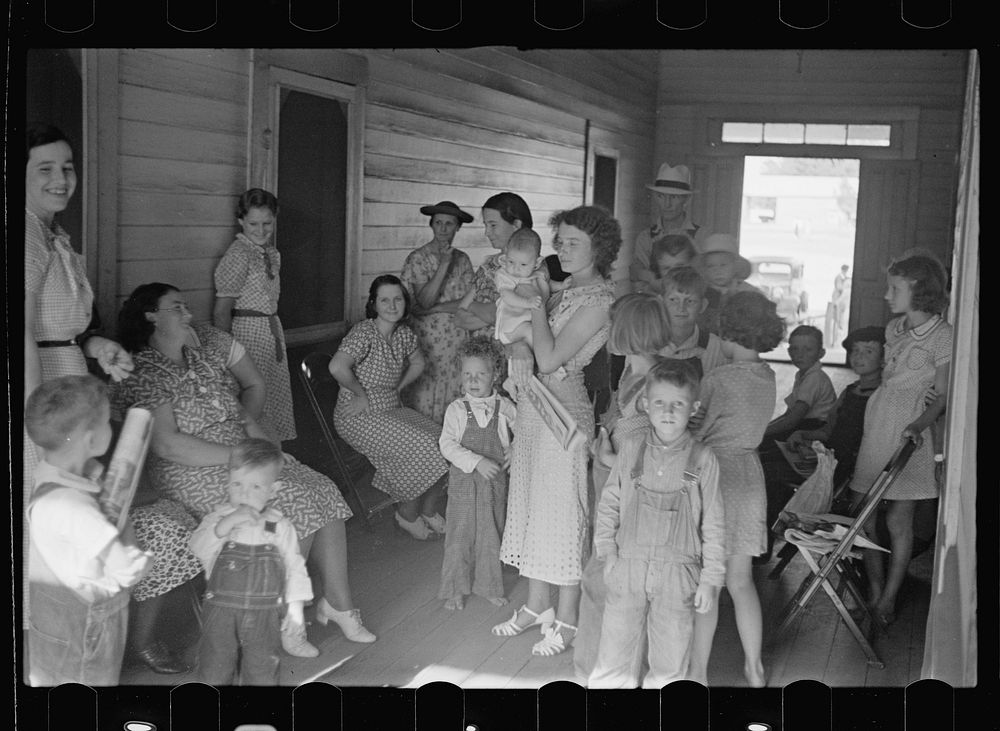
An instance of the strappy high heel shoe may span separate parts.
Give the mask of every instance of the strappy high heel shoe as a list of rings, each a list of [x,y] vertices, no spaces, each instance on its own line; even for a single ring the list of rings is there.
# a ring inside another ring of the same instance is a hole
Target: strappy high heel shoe
[[[535,644],[532,648],[532,655],[543,656],[552,656],[561,653],[566,650],[573,638],[577,632],[577,627],[568,624],[556,619],[555,624],[543,630],[543,639]],[[572,630],[572,635],[569,643],[565,640],[563,634],[559,631],[563,629]]]
[[[515,611],[512,617],[508,620],[502,623],[495,625],[492,629],[493,634],[499,636],[515,636],[520,634],[533,626],[541,625],[543,634],[555,619],[555,610],[551,607],[540,613],[536,613],[530,609],[524,604],[520,609]],[[518,614],[523,611],[532,617],[533,621],[526,625],[522,626],[517,624],[517,620]]]
[[[413,521],[407,521],[397,512],[394,513],[395,521],[398,530],[405,532],[415,539],[424,541],[429,540],[434,540],[438,534],[433,531],[421,517]]]
[[[316,621],[325,626],[332,619],[341,629],[346,638],[354,642],[371,643],[378,638],[362,625],[360,610],[355,608],[343,611],[336,610],[323,598],[317,603],[316,616]]]

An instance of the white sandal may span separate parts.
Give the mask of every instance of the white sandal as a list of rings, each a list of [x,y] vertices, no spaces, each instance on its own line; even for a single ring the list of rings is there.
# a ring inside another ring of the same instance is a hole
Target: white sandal
[[[518,635],[535,625],[541,625],[543,633],[549,628],[554,620],[555,614],[554,609],[551,607],[540,613],[536,613],[530,609],[524,604],[520,609],[515,611],[511,619],[497,625],[492,628],[492,634],[499,636],[505,636],[509,637]],[[523,626],[518,625],[516,621],[519,613],[522,611],[533,617],[533,621],[527,625]]]
[[[543,656],[552,656],[561,653],[567,649],[568,645],[560,631],[563,628],[572,630],[574,638],[578,628],[558,620],[556,620],[553,626],[543,629],[543,639],[537,643],[532,648],[532,655]]]

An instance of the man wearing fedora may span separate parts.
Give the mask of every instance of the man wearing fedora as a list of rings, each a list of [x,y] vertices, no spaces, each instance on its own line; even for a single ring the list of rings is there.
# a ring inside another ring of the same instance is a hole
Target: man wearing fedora
[[[688,209],[692,194],[690,169],[684,165],[671,166],[668,162],[660,166],[655,182],[645,185],[652,192],[653,208],[657,218],[654,224],[640,233],[635,240],[630,256],[625,245],[619,261],[628,264],[628,272],[633,291],[644,291],[655,278],[650,268],[653,246],[658,239],[671,234],[684,234],[691,238],[697,247],[705,230],[692,222]]]

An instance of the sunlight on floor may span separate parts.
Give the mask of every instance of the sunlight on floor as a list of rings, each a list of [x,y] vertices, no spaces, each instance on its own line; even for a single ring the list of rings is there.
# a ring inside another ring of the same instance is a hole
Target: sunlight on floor
[[[355,655],[348,655],[337,662],[327,667],[321,671],[308,678],[301,683],[304,684],[317,681],[340,667],[350,660]]]

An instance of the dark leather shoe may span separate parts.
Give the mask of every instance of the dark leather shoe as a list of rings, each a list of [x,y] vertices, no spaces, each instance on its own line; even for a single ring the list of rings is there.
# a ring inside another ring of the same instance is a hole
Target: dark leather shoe
[[[188,672],[191,668],[180,659],[176,657],[160,642],[156,642],[151,645],[136,652],[136,657],[144,664],[155,672],[161,674],[175,674]]]

